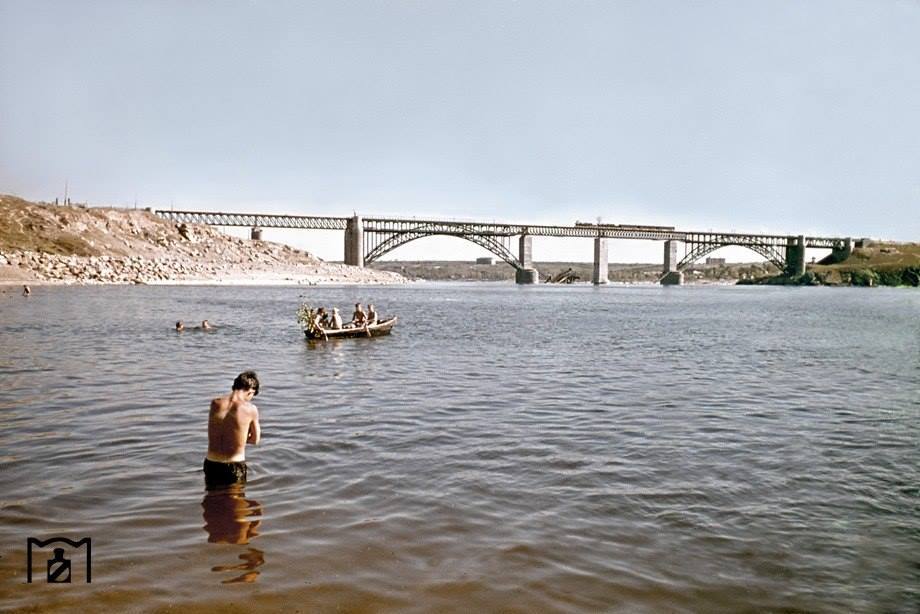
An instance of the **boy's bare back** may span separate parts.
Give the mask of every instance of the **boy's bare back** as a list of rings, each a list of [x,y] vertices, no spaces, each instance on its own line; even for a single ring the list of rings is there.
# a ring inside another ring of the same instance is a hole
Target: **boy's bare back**
[[[213,461],[224,462],[241,462],[245,460],[245,443],[258,444],[260,438],[259,415],[257,407],[236,390],[229,395],[213,399],[210,406],[208,429],[208,437],[209,441],[207,458]]]

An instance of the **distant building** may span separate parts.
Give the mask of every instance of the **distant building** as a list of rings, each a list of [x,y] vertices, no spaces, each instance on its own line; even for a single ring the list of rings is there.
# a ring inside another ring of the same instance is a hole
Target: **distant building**
[[[476,264],[481,265],[496,265],[496,257],[480,257],[476,259]]]
[[[706,265],[715,265],[720,266],[726,264],[726,258],[722,258],[706,257]]]

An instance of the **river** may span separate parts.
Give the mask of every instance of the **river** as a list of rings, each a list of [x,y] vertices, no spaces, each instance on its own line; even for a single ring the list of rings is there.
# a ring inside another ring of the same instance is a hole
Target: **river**
[[[37,287],[29,298],[8,287],[0,300],[0,610],[152,611],[683,612],[916,612],[920,598],[920,292],[908,289],[608,286],[520,287],[504,284],[455,283],[383,287]],[[202,473],[209,399],[228,392],[237,372],[257,370],[263,442],[247,450],[250,478],[244,488],[206,493]],[[391,337],[307,344],[293,315],[301,300],[350,312],[355,301],[374,302],[381,314],[400,316]],[[51,537],[92,538],[92,583],[83,583],[77,558],[71,585],[46,584],[42,558],[33,584],[26,583],[26,539]],[[212,332],[172,330],[178,318],[190,325],[206,318],[220,328]]]

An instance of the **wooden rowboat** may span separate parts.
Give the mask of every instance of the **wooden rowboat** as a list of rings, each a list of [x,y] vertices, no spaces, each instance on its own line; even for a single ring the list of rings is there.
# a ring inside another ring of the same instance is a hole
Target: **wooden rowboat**
[[[378,323],[362,327],[344,328],[340,329],[304,330],[306,338],[312,340],[325,340],[337,338],[359,338],[376,337],[390,334],[397,321],[397,317],[393,316],[384,320],[378,321]]]

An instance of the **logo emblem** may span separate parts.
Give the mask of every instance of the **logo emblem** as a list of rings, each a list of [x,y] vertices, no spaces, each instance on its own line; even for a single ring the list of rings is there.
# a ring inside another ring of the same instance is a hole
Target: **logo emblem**
[[[71,583],[79,580],[79,574],[74,574],[74,566],[72,558],[75,554],[79,555],[79,551],[83,549],[84,555],[85,561],[83,566],[85,582],[91,584],[91,538],[87,537],[74,541],[65,537],[53,537],[44,541],[30,536],[27,540],[27,583],[33,583],[33,551],[41,553],[41,549],[45,549],[54,544],[67,544],[71,552],[69,557],[64,555],[69,550],[59,546],[53,548],[50,557],[47,551],[43,554],[47,557],[45,567],[47,583]]]

